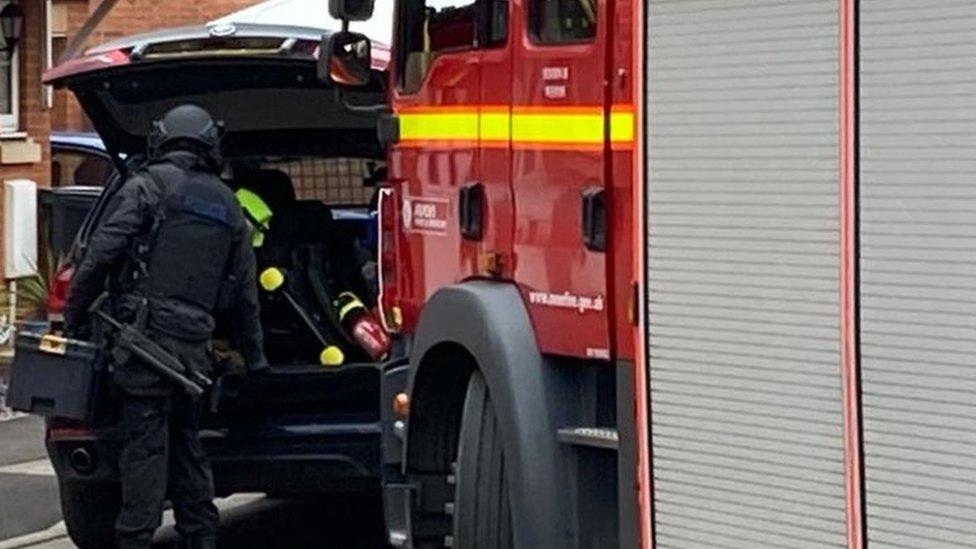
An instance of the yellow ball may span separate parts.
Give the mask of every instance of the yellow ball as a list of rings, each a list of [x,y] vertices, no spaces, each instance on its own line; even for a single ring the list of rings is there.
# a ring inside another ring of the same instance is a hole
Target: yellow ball
[[[260,275],[259,282],[264,291],[273,292],[282,287],[285,281],[285,275],[279,268],[271,267],[264,270]]]
[[[322,366],[332,368],[338,367],[343,364],[345,359],[344,354],[340,348],[336,346],[327,346],[321,353],[319,358]]]

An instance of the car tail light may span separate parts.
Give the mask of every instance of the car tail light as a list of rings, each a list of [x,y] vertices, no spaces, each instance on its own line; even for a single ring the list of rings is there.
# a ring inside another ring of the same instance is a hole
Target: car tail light
[[[48,320],[52,325],[63,323],[64,319],[64,313],[69,287],[74,274],[74,268],[69,264],[64,264],[59,267],[54,276],[49,283],[47,302],[47,310]]]
[[[398,216],[396,194],[392,187],[384,187],[379,190],[378,209],[379,237],[378,241],[379,283],[380,290],[379,303],[379,316],[385,329],[390,332],[396,332],[400,330],[402,323],[402,317],[398,303],[399,294],[398,281],[398,265],[396,232]]]
[[[50,420],[47,426],[47,437],[49,441],[68,441],[91,440],[95,438],[94,433],[90,427],[84,423],[60,418],[55,418]]]

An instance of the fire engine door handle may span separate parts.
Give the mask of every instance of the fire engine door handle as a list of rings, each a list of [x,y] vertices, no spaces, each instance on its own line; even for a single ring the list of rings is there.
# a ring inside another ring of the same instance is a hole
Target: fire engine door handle
[[[479,183],[469,183],[460,188],[459,195],[459,217],[460,233],[465,239],[474,240],[479,240],[483,239],[485,199],[484,186]]]
[[[592,251],[601,252],[606,251],[607,237],[607,214],[605,196],[605,190],[600,187],[592,187],[585,190],[582,195],[582,240],[586,248]]]

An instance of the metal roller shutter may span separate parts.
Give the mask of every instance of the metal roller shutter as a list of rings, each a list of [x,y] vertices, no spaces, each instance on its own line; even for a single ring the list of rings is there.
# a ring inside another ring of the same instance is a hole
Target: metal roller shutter
[[[976,2],[956,0],[862,0],[861,5],[861,336],[863,407],[868,537],[871,549],[976,547],[976,30]]]
[[[648,12],[648,175],[648,296],[656,537],[659,548],[815,548],[846,547],[844,448],[839,360],[838,183],[838,3],[834,0],[650,0]]]

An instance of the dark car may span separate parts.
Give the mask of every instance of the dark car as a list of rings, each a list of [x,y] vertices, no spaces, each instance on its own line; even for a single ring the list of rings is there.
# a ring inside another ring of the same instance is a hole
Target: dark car
[[[118,172],[101,139],[94,133],[55,132],[50,135],[51,157],[51,188],[40,189],[40,200],[43,240],[46,254],[56,262],[67,255],[89,211],[101,194],[103,188],[118,176]]]
[[[371,203],[384,158],[375,131],[378,109],[349,107],[382,104],[381,66],[374,65],[376,84],[348,98],[317,79],[316,61],[323,30],[249,25],[213,27],[183,28],[123,39],[93,50],[48,72],[47,81],[74,92],[104,143],[104,156],[123,172],[138,167],[152,119],[174,105],[189,101],[205,107],[226,124],[224,180],[232,187],[260,187],[274,211],[270,234],[258,266],[284,268],[296,298],[323,331],[336,328],[329,297],[351,289],[370,307],[376,300],[370,273],[376,253]],[[232,376],[212,400],[202,436],[213,463],[217,493],[262,492],[277,496],[349,493],[378,493],[380,486],[379,367],[345,339],[347,362],[340,368],[326,369],[315,361],[315,341],[302,321],[269,295],[262,294],[262,319],[266,333],[266,351],[273,364],[271,375],[240,385]],[[120,499],[117,467],[120,439],[116,390],[104,373],[92,422],[49,421],[46,444],[60,483],[64,519],[73,541],[82,548],[110,547]],[[108,173],[105,186],[83,221],[52,286],[50,304],[55,321],[70,283],[72,265],[84,256],[88,238],[104,217],[111,197],[124,183],[124,177]]]
[[[76,187],[99,188],[104,187],[117,173],[117,169],[101,138],[94,132],[56,132],[51,133],[50,139],[52,172],[51,186],[55,188]]]

